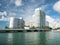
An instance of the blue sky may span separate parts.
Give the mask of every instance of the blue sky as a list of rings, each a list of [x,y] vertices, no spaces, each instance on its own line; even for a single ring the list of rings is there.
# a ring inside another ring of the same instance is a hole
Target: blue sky
[[[46,15],[50,16],[51,17],[57,21],[60,22],[59,20],[60,18],[60,11],[59,13],[60,9],[57,9],[55,5],[57,5],[58,8],[60,6],[56,4],[57,2],[58,4],[59,0],[0,0],[0,12],[4,12],[5,10],[6,14],[5,18],[8,18],[12,16],[17,17],[22,17],[26,20],[28,20],[30,17],[31,19],[31,17],[34,13],[34,11],[35,9],[40,7],[45,11]],[[1,15],[0,17],[1,19]],[[28,17],[28,18],[27,19],[27,17]],[[51,21],[51,20],[50,19],[50,21]],[[60,4],[60,3],[59,3],[59,4]]]
[[[34,14],[34,9],[39,7],[43,7],[46,13],[51,16],[54,17],[54,16],[57,16],[57,19],[59,17],[59,13],[55,11],[52,9],[55,2],[56,3],[58,0],[21,0],[21,1],[19,0],[18,1],[20,1],[20,5],[15,4],[15,3],[17,0],[0,0],[0,11],[6,11],[9,14],[7,15],[9,17],[11,15],[11,13],[15,13],[16,15],[15,16],[19,17],[19,16],[26,16],[26,15],[28,16]],[[48,12],[49,10],[50,12]],[[48,5],[46,6],[46,5]],[[27,13],[28,12],[28,13]],[[48,13],[47,12],[48,12]]]

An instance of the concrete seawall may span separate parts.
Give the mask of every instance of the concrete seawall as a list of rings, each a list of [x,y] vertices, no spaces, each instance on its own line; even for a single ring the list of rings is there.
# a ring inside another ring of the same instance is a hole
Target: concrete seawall
[[[0,29],[0,33],[9,33],[20,32],[41,32],[52,31],[48,29],[49,30],[41,29]]]

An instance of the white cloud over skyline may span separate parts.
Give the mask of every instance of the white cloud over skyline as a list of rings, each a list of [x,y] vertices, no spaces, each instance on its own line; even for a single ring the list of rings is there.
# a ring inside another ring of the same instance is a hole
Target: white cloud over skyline
[[[53,8],[54,10],[60,13],[60,1],[58,1],[54,4]]]
[[[7,12],[5,10],[4,12],[0,12],[0,17],[1,15],[0,21],[8,21],[8,18],[6,18],[7,14]]]
[[[4,12],[0,12],[0,15],[2,16],[4,16],[2,15],[7,16],[7,12],[5,10]]]
[[[4,18],[4,16],[1,20],[0,18],[0,21],[9,21],[9,18]]]
[[[15,17],[16,15],[16,13],[10,12],[9,15],[11,17]]]
[[[55,19],[50,16],[46,15],[46,21],[50,22],[49,23],[49,26],[55,28],[55,25],[58,25],[54,22],[56,22]]]
[[[22,6],[22,0],[15,0],[15,5],[18,6]]]
[[[60,27],[60,22],[57,22],[60,20],[55,19],[50,16],[46,15],[46,21],[50,22],[49,23],[49,26],[53,28],[55,28]],[[35,22],[36,24],[36,18],[37,18],[34,14],[31,19],[30,19],[34,25]],[[29,22],[29,21],[28,20],[28,22]]]

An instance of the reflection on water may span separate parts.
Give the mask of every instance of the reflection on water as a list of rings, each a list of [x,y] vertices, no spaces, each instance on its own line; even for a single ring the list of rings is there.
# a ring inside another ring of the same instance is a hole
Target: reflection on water
[[[13,35],[14,34],[10,33],[8,35],[8,42],[7,40],[8,44],[9,45],[13,45]]]
[[[52,32],[47,32],[46,37],[47,41],[47,45],[60,45],[60,35],[59,37],[60,33],[60,32],[54,31]]]
[[[25,38],[24,33],[13,33],[13,45],[24,45],[24,41],[25,39],[24,40],[24,36]]]
[[[55,31],[51,31],[49,32],[26,32],[14,33],[0,33],[0,45],[60,45],[60,35],[59,37],[60,33],[60,32]]]
[[[34,32],[36,33],[31,32],[29,33],[25,33],[25,45],[38,45],[39,43],[39,33]]]
[[[43,45],[47,45],[46,42],[47,42],[46,39],[46,32],[41,32],[39,38],[40,36],[40,44]]]

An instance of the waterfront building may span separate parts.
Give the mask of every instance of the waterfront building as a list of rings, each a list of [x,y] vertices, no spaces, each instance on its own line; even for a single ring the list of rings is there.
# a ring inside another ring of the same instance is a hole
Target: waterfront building
[[[45,26],[45,12],[40,8],[39,8],[35,9],[34,17],[35,15],[34,20],[35,20],[34,25],[35,27],[42,28]]]
[[[25,26],[24,29],[30,29],[30,27],[29,26]]]
[[[10,17],[9,29],[10,28],[24,28],[24,26],[25,22],[24,22],[23,18],[18,19],[20,18]]]

